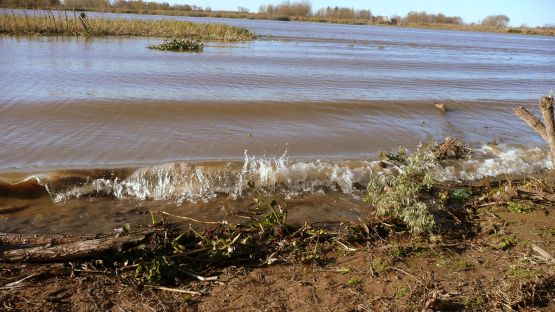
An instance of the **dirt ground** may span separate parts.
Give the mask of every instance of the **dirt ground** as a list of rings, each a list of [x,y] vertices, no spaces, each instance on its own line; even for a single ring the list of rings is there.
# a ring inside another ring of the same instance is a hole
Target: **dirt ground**
[[[511,190],[510,185],[499,191],[491,188],[458,209],[466,210],[463,221],[458,213],[453,219],[459,223],[456,231],[422,237],[399,231],[378,239],[349,244],[349,248],[330,248],[318,255],[316,261],[267,261],[262,265],[252,263],[231,265],[209,271],[218,279],[201,280],[194,278],[178,279],[166,289],[151,285],[135,277],[132,270],[98,270],[95,262],[42,264],[0,262],[0,310],[7,311],[316,311],[513,311],[555,311],[555,229],[555,208],[552,194]],[[484,200],[485,196],[491,196],[490,200]],[[175,292],[185,290],[190,293]]]

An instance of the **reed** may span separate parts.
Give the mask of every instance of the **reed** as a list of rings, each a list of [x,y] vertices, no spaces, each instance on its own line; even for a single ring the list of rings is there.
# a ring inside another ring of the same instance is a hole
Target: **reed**
[[[175,37],[205,40],[242,41],[255,39],[255,34],[244,28],[220,24],[194,23],[185,21],[163,20],[144,20],[93,18],[87,18],[84,14],[62,11],[49,11],[42,15],[30,16],[26,14],[20,15],[4,11],[0,16],[0,33],[16,35],[63,35],[86,36],[131,36],[154,37]]]

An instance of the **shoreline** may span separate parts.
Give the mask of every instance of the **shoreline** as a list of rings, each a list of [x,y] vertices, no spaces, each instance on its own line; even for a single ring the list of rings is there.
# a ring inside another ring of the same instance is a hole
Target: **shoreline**
[[[103,10],[89,9],[82,12],[123,14],[142,15],[188,17],[199,18],[218,18],[243,19],[265,21],[289,21],[313,23],[320,23],[369,26],[406,28],[463,31],[506,34],[521,35],[548,36],[555,36],[555,28],[537,27],[497,27],[478,25],[465,24],[461,25],[455,24],[432,24],[422,23],[394,24],[372,23],[349,19],[341,19],[314,17],[290,16],[286,18],[271,18],[259,13],[248,13],[221,11],[213,11],[208,12],[202,11],[195,11],[191,12],[185,11],[163,10],[154,11],[142,10],[120,9],[105,9]],[[71,12],[73,11],[60,8],[54,10],[60,12]],[[28,10],[25,8],[2,8],[5,12],[9,9]]]
[[[265,14],[257,13],[248,13],[228,11],[186,11],[164,10],[143,10],[121,9],[93,9],[85,10],[85,12],[106,13],[124,14],[145,15],[172,16],[215,18],[246,19],[253,20],[284,21],[292,21],[314,23],[345,24],[348,25],[365,25],[369,26],[426,29],[465,31],[493,33],[548,36],[555,36],[555,28],[535,27],[497,27],[465,24],[461,25],[453,24],[426,24],[420,23],[398,24],[371,23],[356,19],[341,19],[315,16],[311,17],[293,16],[268,18]],[[24,10],[26,8],[16,8]]]
[[[92,224],[86,223],[82,216],[86,207],[88,217],[105,220],[102,228],[116,227],[128,222],[135,223],[138,216],[120,214],[120,210],[130,205],[153,211],[168,209],[203,219],[216,215],[249,211],[249,200],[258,192],[262,192],[290,206],[296,222],[302,225],[304,216],[310,218],[315,211],[327,211],[323,215],[331,216],[331,220],[347,221],[365,216],[365,204],[361,201],[367,191],[366,186],[376,179],[386,176],[394,176],[408,170],[404,158],[407,152],[401,149],[397,151],[384,152],[378,157],[353,160],[314,160],[302,161],[284,156],[277,158],[257,158],[249,155],[242,161],[190,162],[173,162],[140,168],[52,170],[29,175],[23,172],[16,172],[0,174],[0,196],[5,199],[0,206],[0,212],[5,210],[3,229],[16,229],[22,225],[33,231],[59,231],[63,229],[90,229]],[[546,157],[546,151],[535,148],[528,150],[503,149],[494,145],[478,149],[461,159],[448,159],[429,165],[436,181],[441,184],[470,184],[489,179],[524,176],[548,172],[552,165]],[[469,153],[469,148],[457,149]],[[55,215],[48,214],[50,210],[57,211]]]
[[[214,219],[195,221],[167,215],[164,223],[147,227],[131,226],[129,232],[95,235],[22,235],[0,234],[3,250],[0,256],[1,279],[0,298],[12,308],[34,310],[55,305],[73,309],[105,310],[111,307],[148,311],[150,306],[156,309],[180,310],[184,309],[220,311],[254,306],[263,309],[309,311],[315,308],[336,307],[340,310],[441,309],[486,310],[507,307],[518,309],[534,308],[547,311],[553,308],[555,275],[552,257],[555,251],[554,221],[555,186],[552,173],[524,178],[508,177],[482,180],[475,183],[438,185],[432,193],[436,196],[447,194],[448,211],[438,211],[438,229],[430,234],[418,235],[410,234],[405,226],[390,218],[371,217],[363,221],[321,227],[308,225],[292,228],[281,224],[268,207],[278,208],[282,202],[270,203],[260,196],[257,201],[261,210],[239,225],[206,224],[221,221]],[[142,249],[134,249],[132,242],[118,252],[101,255],[92,250],[88,256],[71,260],[47,260],[45,264],[36,263],[30,251],[24,261],[6,261],[7,257],[16,255],[22,241],[43,248],[71,249],[72,243],[111,241],[115,236],[125,241],[138,237]],[[175,232],[174,222],[189,222],[207,228],[202,232]],[[251,232],[249,222],[268,220],[261,233]],[[214,245],[214,255],[202,248],[214,237],[219,238],[221,245]],[[230,256],[225,256],[225,244],[238,244]],[[470,197],[457,198],[462,188]],[[86,294],[92,289],[96,293],[93,299]],[[247,240],[253,234],[258,240]],[[244,258],[244,252],[255,256]],[[240,239],[231,240],[239,232]],[[157,215],[153,222],[161,222]],[[177,269],[174,263],[182,263]]]

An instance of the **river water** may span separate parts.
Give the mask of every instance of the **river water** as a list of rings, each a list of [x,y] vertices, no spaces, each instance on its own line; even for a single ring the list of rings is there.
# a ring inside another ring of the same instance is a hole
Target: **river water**
[[[511,112],[519,104],[534,110],[539,97],[555,88],[555,38],[550,37],[354,25],[90,13],[115,18],[166,18],[231,24],[248,28],[261,36],[252,42],[207,42],[203,53],[178,53],[150,50],[145,47],[162,40],[149,38],[0,37],[0,210],[0,231],[90,231],[111,228],[129,219],[114,217],[126,207],[166,208],[185,214],[216,218],[236,207],[249,207],[247,185],[265,189],[295,207],[314,207],[307,210],[298,209],[300,218],[316,218],[318,209],[328,209],[327,216],[360,216],[368,211],[359,200],[368,178],[380,170],[375,161],[378,152],[402,146],[414,147],[421,141],[455,135],[482,152],[480,157],[442,173],[445,179],[465,179],[505,173],[525,173],[551,166],[542,141]],[[444,113],[435,109],[434,104],[445,103],[449,110]],[[91,216],[106,220],[85,226]]]

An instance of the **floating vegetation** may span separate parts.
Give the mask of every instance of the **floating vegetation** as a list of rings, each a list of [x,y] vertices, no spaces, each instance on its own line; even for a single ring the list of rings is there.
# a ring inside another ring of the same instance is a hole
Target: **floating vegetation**
[[[200,40],[190,40],[183,38],[175,38],[164,41],[164,43],[157,45],[150,45],[146,48],[152,49],[156,49],[166,51],[192,52],[202,52],[204,45]]]
[[[113,19],[101,18],[88,18],[85,13],[62,11],[48,11],[43,15],[28,15],[24,10],[22,15],[8,13],[4,10],[0,15],[0,33],[18,35],[54,35],[97,36],[131,36],[154,37],[175,37],[199,40],[241,41],[255,39],[255,34],[244,28],[221,24],[195,23],[186,21],[166,20]]]

